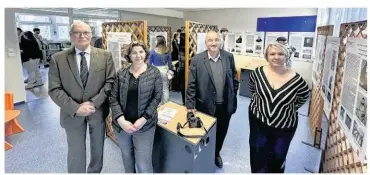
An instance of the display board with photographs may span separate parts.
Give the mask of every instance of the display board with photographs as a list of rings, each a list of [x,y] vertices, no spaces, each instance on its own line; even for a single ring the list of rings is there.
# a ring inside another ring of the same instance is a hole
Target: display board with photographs
[[[235,39],[236,37],[235,33],[228,33],[227,40],[227,51],[231,52],[235,52]]]
[[[264,47],[265,49],[267,45],[272,42],[276,42],[276,41],[278,37],[285,37],[287,40],[288,42],[288,37],[289,33],[287,32],[266,32],[265,37],[265,47]]]
[[[131,42],[131,33],[125,32],[107,32],[107,50],[111,52],[112,54],[113,59],[116,71],[117,71],[122,68],[127,61],[125,57],[126,54],[126,50]]]
[[[234,45],[235,49],[235,53],[241,54],[245,47],[244,48],[245,44],[243,44],[245,41],[244,36],[242,32],[235,32],[235,42],[234,40],[235,46]]]
[[[367,39],[352,38],[348,38],[346,44],[346,52],[344,64],[343,79],[342,90],[341,95],[339,115],[339,122],[343,129],[344,133],[350,142],[353,149],[358,155],[360,160],[364,160],[366,153],[366,146],[367,138],[366,140],[367,105]]]
[[[313,84],[316,85],[321,82],[320,81],[322,76],[322,72],[324,65],[325,52],[326,42],[326,36],[324,35],[318,35],[316,47],[316,52],[315,56],[313,60],[313,69],[312,76]]]
[[[166,44],[165,44],[167,47],[168,43],[167,45],[168,40],[168,36],[167,32],[155,32],[149,31],[149,38],[150,50],[154,49],[156,46],[156,38],[157,36],[161,36],[165,37]]]
[[[337,37],[327,36],[325,56],[322,80],[322,89],[321,94],[324,100],[324,111],[327,117],[330,115],[331,107],[333,96],[334,87],[336,72],[337,63],[339,51],[340,41],[340,39],[341,38]]]
[[[298,59],[300,59],[311,60],[313,52],[313,46],[315,34],[314,32],[292,32],[290,33],[289,34],[289,44],[296,49],[293,55],[293,58]]]
[[[263,55],[264,43],[264,38],[265,33],[263,32],[246,32],[245,49],[245,53],[248,55],[259,56]]]

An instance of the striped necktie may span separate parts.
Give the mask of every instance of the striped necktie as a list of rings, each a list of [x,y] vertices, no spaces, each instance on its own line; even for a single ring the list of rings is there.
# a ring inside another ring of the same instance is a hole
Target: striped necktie
[[[84,87],[85,87],[87,82],[88,76],[89,75],[87,63],[86,58],[85,56],[86,52],[80,52],[81,57],[80,68],[80,76],[83,86]]]

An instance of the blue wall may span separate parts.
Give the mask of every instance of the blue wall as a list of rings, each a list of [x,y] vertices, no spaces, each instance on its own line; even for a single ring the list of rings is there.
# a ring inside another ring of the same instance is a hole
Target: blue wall
[[[290,17],[279,17],[259,18],[257,20],[257,31],[260,32],[315,32],[316,26],[316,22],[317,16],[294,16]]]

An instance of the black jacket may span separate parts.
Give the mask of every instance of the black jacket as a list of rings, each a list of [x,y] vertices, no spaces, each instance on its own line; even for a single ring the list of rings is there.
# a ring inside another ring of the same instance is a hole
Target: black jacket
[[[156,125],[158,118],[157,109],[159,104],[160,104],[163,92],[163,84],[160,72],[155,66],[148,64],[147,70],[140,75],[138,89],[138,115],[141,117],[146,116],[147,120],[146,124],[143,126],[139,132],[143,132]],[[129,71],[131,66],[127,67],[127,68],[119,70],[115,79],[111,93],[110,100],[110,105],[112,112],[112,126],[119,132],[122,130],[117,121],[118,118],[123,115],[126,105],[127,95],[129,83],[130,76]]]
[[[179,46],[177,42],[178,41],[174,39],[173,41],[172,39],[172,51],[171,55],[172,61],[178,61],[179,57]]]
[[[38,44],[36,40],[26,39],[23,36],[21,39],[20,48],[23,52],[21,54],[22,63],[29,61],[31,59],[35,59],[39,58],[40,59],[43,57],[42,52],[40,49]]]
[[[186,99],[186,105],[188,109],[196,109],[201,112],[205,113],[209,115],[214,116],[216,108],[215,101],[216,103],[216,89],[214,83],[212,72],[209,61],[208,54],[208,50],[198,54],[191,58],[191,62],[189,68],[189,72],[188,85]],[[237,94],[239,83],[237,79],[237,74],[235,66],[234,58],[232,54],[223,50],[220,50],[221,59],[224,73],[226,73],[225,80],[225,86],[223,95],[224,97],[224,103],[227,104],[227,111],[230,116],[235,113],[237,105]]]

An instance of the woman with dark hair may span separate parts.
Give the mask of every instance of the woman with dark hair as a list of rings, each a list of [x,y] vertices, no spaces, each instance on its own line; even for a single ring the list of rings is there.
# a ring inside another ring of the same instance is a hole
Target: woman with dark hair
[[[149,57],[149,64],[154,65],[160,70],[162,76],[163,84],[163,95],[161,103],[161,105],[169,101],[169,79],[170,81],[173,77],[173,73],[174,74],[172,70],[173,68],[171,55],[168,50],[166,46],[166,41],[164,36],[160,35],[159,34],[156,38],[156,48],[151,51]]]
[[[38,86],[43,86],[42,75],[38,67],[40,60],[41,57],[42,59],[42,52],[39,47],[38,43],[36,39],[31,31],[26,31],[21,38],[20,49],[22,50],[22,54],[21,55],[22,61],[28,73],[28,79],[26,87],[26,89],[31,89]]]
[[[160,72],[156,67],[146,63],[148,56],[148,52],[145,44],[141,41],[134,41],[128,46],[126,60],[132,64],[126,68],[123,68],[118,71],[111,93],[110,100],[110,105],[112,112],[112,125],[115,131],[115,135],[122,153],[122,158],[126,173],[136,173],[135,165],[136,165],[138,173],[153,173],[152,158],[152,153],[155,129],[158,118],[157,109],[162,97],[162,80]]]

